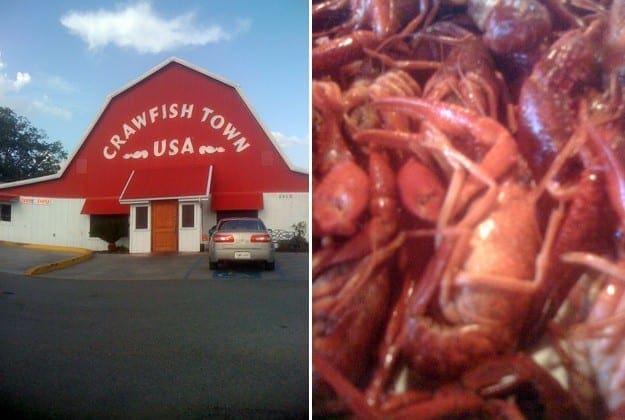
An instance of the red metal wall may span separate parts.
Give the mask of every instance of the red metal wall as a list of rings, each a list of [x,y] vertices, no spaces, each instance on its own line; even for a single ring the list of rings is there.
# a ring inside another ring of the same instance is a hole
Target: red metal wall
[[[291,170],[276,149],[245,102],[234,87],[208,76],[174,60],[112,98],[76,153],[61,178],[2,190],[2,192],[24,195],[71,198],[86,197],[118,197],[132,169],[171,168],[171,177],[177,177],[176,167],[213,165],[212,192],[308,192],[308,175]]]

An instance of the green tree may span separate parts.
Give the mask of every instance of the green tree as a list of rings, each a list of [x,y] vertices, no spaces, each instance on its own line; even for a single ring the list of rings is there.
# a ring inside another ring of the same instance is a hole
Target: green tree
[[[114,251],[117,249],[116,242],[120,239],[128,236],[128,216],[119,215],[101,216],[91,216],[90,229],[90,236],[97,237],[107,242],[109,251]]]
[[[68,156],[60,141],[48,142],[46,132],[32,126],[27,117],[19,116],[9,108],[0,106],[0,182],[7,182],[53,174],[60,170],[60,163]]]
[[[291,226],[295,229],[295,234],[293,240],[298,251],[308,251],[308,243],[305,238],[306,230],[306,221],[301,221]]]

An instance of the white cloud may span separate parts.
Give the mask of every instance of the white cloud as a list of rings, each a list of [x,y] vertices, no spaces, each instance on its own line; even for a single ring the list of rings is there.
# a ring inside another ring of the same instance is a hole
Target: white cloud
[[[31,82],[31,77],[29,73],[18,71],[14,79],[9,77],[6,73],[0,72],[0,104],[10,107],[16,112],[32,118],[35,114],[42,114],[69,121],[72,117],[72,113],[68,110],[53,104],[49,97],[45,93],[41,99],[32,99],[29,95],[19,91]],[[0,71],[7,66],[3,62],[0,52]]]
[[[7,89],[14,91],[18,91],[24,86],[31,82],[31,77],[29,73],[17,71],[15,79],[10,78],[6,73],[0,73],[0,93]],[[0,55],[0,70],[1,70],[6,66],[2,61],[1,52]]]
[[[39,99],[32,101],[32,108],[37,111],[42,113],[48,115],[65,120],[71,120],[72,116],[71,111],[58,106],[52,104],[48,96],[44,95],[42,99]]]
[[[297,167],[302,168],[308,168],[309,164],[309,140],[300,138],[296,136],[288,136],[276,131],[270,133],[273,138],[288,157],[288,160]]]
[[[270,132],[275,140],[282,148],[286,148],[291,146],[295,146],[306,145],[307,141],[299,138],[296,136],[288,136],[283,134],[279,132]]]
[[[12,83],[15,90],[18,90],[22,87],[30,82],[31,78],[31,76],[27,73],[17,72],[16,78]]]
[[[59,76],[54,75],[47,77],[45,84],[47,88],[53,91],[63,94],[72,94],[77,92],[77,88],[71,83],[67,80]]]
[[[170,19],[160,17],[153,9],[149,2],[141,1],[137,3],[113,10],[100,9],[96,11],[79,12],[71,11],[60,18],[61,24],[77,35],[87,43],[90,50],[95,50],[110,44],[122,47],[134,49],[140,53],[158,53],[183,46],[191,46],[204,45],[230,39],[232,35],[220,25],[204,26],[195,26],[193,13],[183,14]],[[236,21],[235,32],[246,31],[252,23],[248,20]]]

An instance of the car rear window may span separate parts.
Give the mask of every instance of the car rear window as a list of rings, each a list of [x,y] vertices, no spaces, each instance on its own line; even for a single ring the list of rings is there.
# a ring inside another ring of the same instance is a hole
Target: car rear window
[[[257,231],[264,230],[264,227],[260,221],[256,220],[228,220],[222,222],[220,226],[219,230],[236,231],[248,231],[253,230]]]

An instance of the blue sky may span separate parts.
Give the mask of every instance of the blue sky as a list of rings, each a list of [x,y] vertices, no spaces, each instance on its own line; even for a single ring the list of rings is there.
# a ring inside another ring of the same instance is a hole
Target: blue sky
[[[176,56],[238,85],[264,125],[271,132],[293,165],[308,170],[310,137],[309,122],[309,49],[308,0],[246,1],[242,0],[148,1],[80,1],[0,0],[0,106],[7,106],[30,120],[32,125],[45,131],[50,140],[60,140],[69,154],[73,152],[105,102],[107,95],[115,92],[170,57]]]

